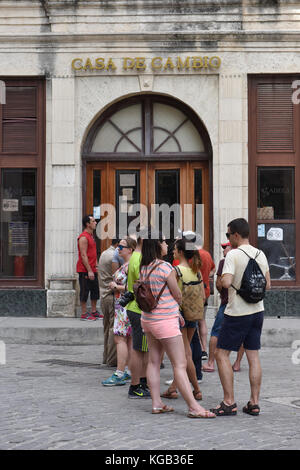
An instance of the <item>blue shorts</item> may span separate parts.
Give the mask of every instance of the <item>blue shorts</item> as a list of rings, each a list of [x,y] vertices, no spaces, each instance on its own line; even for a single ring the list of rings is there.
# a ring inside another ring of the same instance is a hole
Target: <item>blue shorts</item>
[[[224,320],[218,338],[217,346],[218,348],[230,351],[238,351],[243,343],[244,348],[250,350],[258,350],[262,347],[260,341],[263,323],[263,317],[264,311],[253,314],[241,316],[231,316],[224,314]]]
[[[213,336],[218,337],[221,329],[224,318],[224,312],[227,305],[228,304],[223,304],[225,305],[220,305],[211,331],[211,336]]]
[[[182,317],[183,317],[185,321],[185,324],[182,328],[180,325],[180,329],[187,328],[196,328],[197,324],[197,322],[195,321],[190,321],[186,320],[184,316],[183,311],[180,310],[180,313]]]

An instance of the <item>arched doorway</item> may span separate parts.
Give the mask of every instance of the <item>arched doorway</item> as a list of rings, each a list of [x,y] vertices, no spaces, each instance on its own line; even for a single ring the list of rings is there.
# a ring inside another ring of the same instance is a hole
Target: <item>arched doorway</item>
[[[207,131],[199,118],[189,107],[174,99],[162,95],[145,94],[126,99],[114,104],[99,117],[90,129],[83,147],[82,157],[83,161],[83,205],[85,213],[93,213],[98,221],[100,216],[100,205],[109,203],[115,206],[118,214],[120,197],[126,196],[130,222],[130,208],[133,204],[140,203],[150,208],[152,204],[180,204],[183,212],[187,206],[192,213],[192,223],[195,230],[195,204],[203,204],[204,227],[203,234],[205,248],[209,250],[212,242],[211,217],[211,171],[212,151],[211,144]],[[108,243],[101,241],[101,251]]]

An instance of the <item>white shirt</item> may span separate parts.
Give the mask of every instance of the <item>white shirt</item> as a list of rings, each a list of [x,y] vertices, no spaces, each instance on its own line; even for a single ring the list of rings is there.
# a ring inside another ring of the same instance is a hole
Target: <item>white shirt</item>
[[[237,249],[233,249],[227,253],[222,273],[222,275],[227,274],[233,275],[232,285],[237,289],[240,288],[243,275],[249,261],[249,257],[240,250],[244,250],[251,258],[255,258],[258,253],[256,260],[264,276],[269,270],[268,262],[264,253],[258,249],[250,245],[242,245]],[[225,310],[225,315],[236,316],[242,316],[256,313],[264,310],[263,300],[253,304],[248,303],[239,295],[233,287],[229,287],[228,292],[228,303]]]

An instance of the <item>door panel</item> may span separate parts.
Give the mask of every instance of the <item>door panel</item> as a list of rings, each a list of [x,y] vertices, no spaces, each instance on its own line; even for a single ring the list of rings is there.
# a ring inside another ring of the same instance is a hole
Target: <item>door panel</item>
[[[204,162],[179,162],[115,162],[87,163],[86,213],[94,214],[95,218],[99,222],[100,204],[108,203],[113,205],[116,209],[116,214],[118,214],[119,208],[123,210],[128,209],[128,224],[135,223],[139,214],[134,211],[130,214],[133,204],[141,203],[142,207],[148,208],[148,213],[140,213],[142,225],[146,225],[148,221],[155,222],[155,209],[154,204],[167,204],[171,206],[179,202],[182,212],[181,226],[185,229],[195,229],[196,204],[203,204],[204,238],[204,247],[209,250],[209,180],[208,165]],[[109,246],[111,240],[97,241],[98,254]],[[187,226],[188,219],[187,214],[188,210],[184,210],[186,204],[191,206],[186,206],[190,211],[191,217],[191,223]],[[124,226],[123,214],[119,221],[119,214],[116,218],[117,228],[120,222]],[[178,234],[170,231],[170,241]],[[170,220],[174,225],[174,214],[171,213]]]

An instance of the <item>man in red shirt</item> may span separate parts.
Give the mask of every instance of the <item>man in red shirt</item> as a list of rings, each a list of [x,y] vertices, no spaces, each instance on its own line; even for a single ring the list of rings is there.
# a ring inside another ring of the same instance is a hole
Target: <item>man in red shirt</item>
[[[82,221],[84,229],[78,238],[78,258],[76,270],[79,275],[80,293],[80,300],[82,312],[81,320],[95,321],[102,316],[96,311],[96,304],[99,297],[99,289],[97,273],[97,258],[96,243],[94,239],[93,234],[97,224],[93,216],[88,215],[83,217]],[[87,301],[89,293],[91,297],[92,313],[87,312]]]

